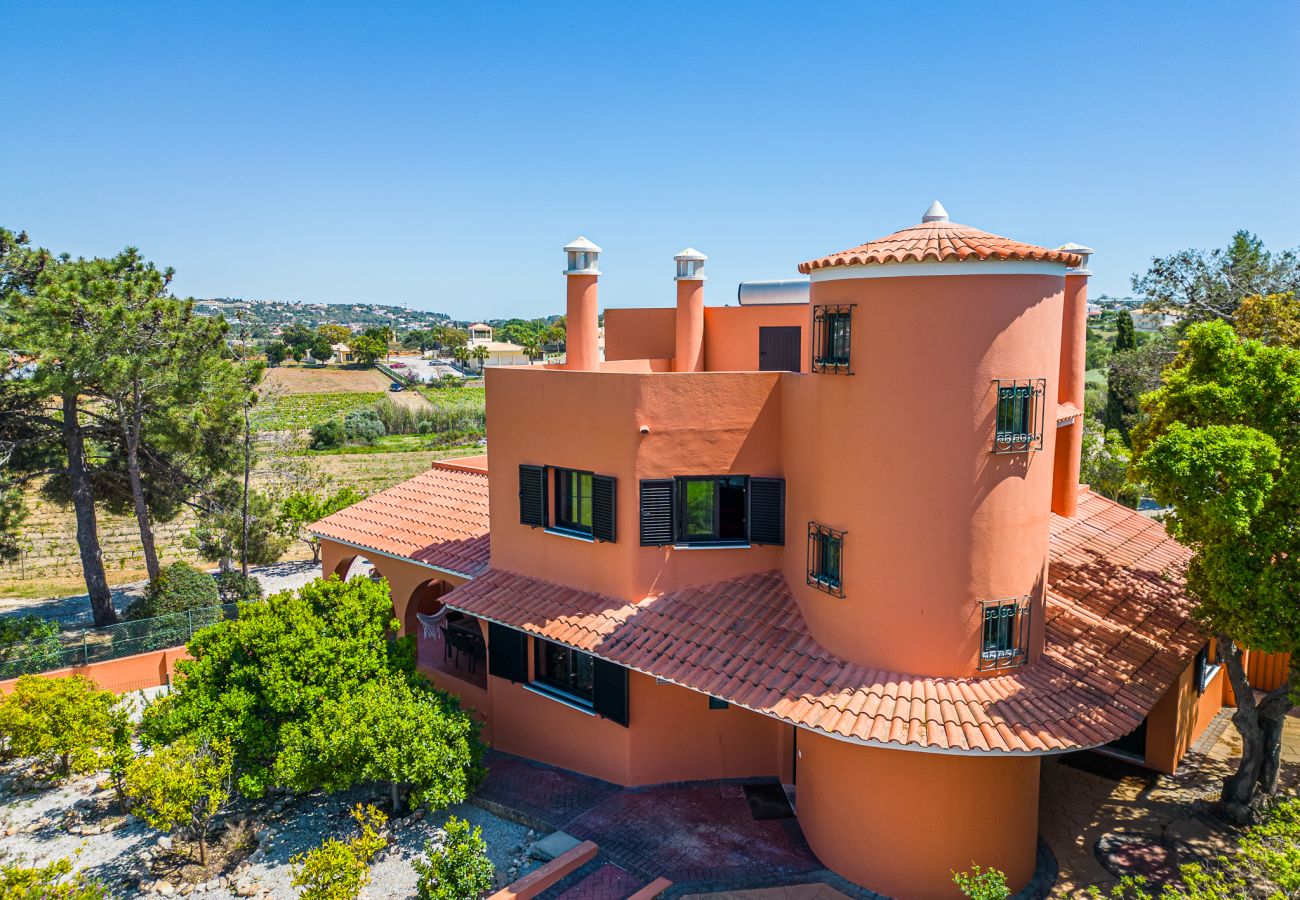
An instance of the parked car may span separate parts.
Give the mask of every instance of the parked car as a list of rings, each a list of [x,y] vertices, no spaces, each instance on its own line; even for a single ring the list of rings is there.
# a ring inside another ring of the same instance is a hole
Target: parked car
[[[390,383],[389,392],[399,392],[405,389],[401,383],[395,382]]]

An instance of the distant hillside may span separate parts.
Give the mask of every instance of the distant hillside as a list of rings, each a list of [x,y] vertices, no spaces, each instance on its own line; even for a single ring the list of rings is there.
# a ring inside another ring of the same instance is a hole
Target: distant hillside
[[[450,322],[449,316],[441,313],[395,306],[363,303],[339,304],[308,303],[281,301],[251,301],[220,299],[196,300],[196,311],[204,315],[224,315],[227,321],[234,322],[238,313],[242,313],[253,339],[267,337],[271,329],[296,324],[313,327],[323,324],[339,324],[361,330],[367,327],[387,325],[398,331],[427,328]]]

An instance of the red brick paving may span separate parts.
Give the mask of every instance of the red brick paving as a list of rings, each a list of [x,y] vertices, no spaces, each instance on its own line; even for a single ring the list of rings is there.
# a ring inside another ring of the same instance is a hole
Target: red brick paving
[[[581,880],[578,884],[560,894],[557,900],[625,900],[641,886],[641,880],[614,864],[607,863]]]

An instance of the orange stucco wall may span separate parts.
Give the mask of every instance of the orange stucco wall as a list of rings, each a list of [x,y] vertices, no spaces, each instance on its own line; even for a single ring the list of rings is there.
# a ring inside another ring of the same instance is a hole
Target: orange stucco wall
[[[120,694],[170,683],[177,660],[190,658],[183,646],[171,648],[42,673],[39,677],[52,678],[82,675],[94,680],[100,688]],[[0,681],[0,693],[10,693],[17,683],[17,679]]]
[[[1061,332],[1063,275],[973,275],[958,286],[953,275],[857,279],[812,283],[812,303],[853,303],[853,375],[783,376],[782,455],[787,482],[787,531],[796,535],[810,520],[844,531],[844,599],[831,597],[806,585],[803,548],[789,546],[784,570],[813,634],[831,650],[865,665],[904,672],[962,676],[976,671],[983,599],[1033,597],[1034,647],[1040,647],[1056,429],[1053,416]],[[1043,450],[1025,454],[993,455],[997,378],[1046,378]],[[903,340],[899,335],[924,335],[924,340]]]
[[[675,373],[663,374],[587,373],[521,368],[488,369],[487,388],[492,410],[488,425],[493,566],[635,602],[684,585],[705,583],[781,566],[781,548],[769,547],[682,550],[639,546],[639,480],[690,474],[742,474],[768,476],[781,474],[779,373]],[[519,524],[518,466],[523,463],[582,469],[617,477],[617,542],[591,543]]]
[[[1204,731],[1227,701],[1228,688],[1226,670],[1221,668],[1201,694],[1197,692],[1194,681],[1195,664],[1186,668],[1149,714],[1145,763],[1146,767],[1168,774],[1172,774],[1188,749]]]
[[[1013,891],[1025,885],[1033,876],[1036,858],[1039,759],[1035,757],[968,757],[871,748],[838,741],[807,731],[798,732],[797,817],[812,849],[829,868],[857,883],[889,896],[919,900],[960,897],[952,882],[952,872],[969,869],[973,862],[1003,870]]]
[[[606,361],[653,359],[671,359],[675,353],[675,333],[676,309],[672,307],[606,309],[604,313],[605,341],[605,357]]]
[[[801,328],[801,369],[807,372],[810,353],[811,310],[808,304],[705,307],[705,369],[712,372],[757,370],[759,365],[759,328],[765,326],[797,326]]]

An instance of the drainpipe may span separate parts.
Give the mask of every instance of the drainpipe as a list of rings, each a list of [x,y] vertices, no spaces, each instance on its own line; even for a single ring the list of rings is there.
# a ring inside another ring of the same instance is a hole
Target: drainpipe
[[[1060,249],[1079,254],[1082,258],[1079,267],[1067,269],[1065,281],[1063,326],[1058,381],[1058,403],[1071,405],[1083,411],[1084,401],[1087,318],[1087,281],[1092,272],[1087,268],[1092,249],[1078,244],[1066,244]],[[1080,414],[1073,422],[1057,429],[1052,492],[1052,512],[1064,517],[1073,517],[1077,512],[1081,462],[1081,452],[1084,416]]]
[[[701,272],[707,256],[689,247],[675,256],[677,297],[674,372],[698,372],[704,370],[703,340],[704,336],[703,286],[706,276]]]
[[[595,371],[600,368],[598,344],[598,313],[597,280],[600,273],[597,266],[601,248],[585,238],[580,236],[564,248],[567,256],[566,279],[566,361],[564,367],[572,370]]]

